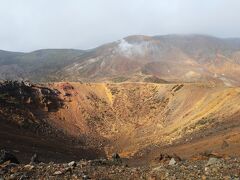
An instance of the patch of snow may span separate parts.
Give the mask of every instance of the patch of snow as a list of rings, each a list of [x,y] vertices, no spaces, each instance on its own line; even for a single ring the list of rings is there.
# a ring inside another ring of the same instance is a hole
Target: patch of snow
[[[89,59],[88,62],[90,64],[98,61],[100,58],[91,58],[93,59]]]
[[[65,70],[70,72],[74,70],[79,68],[79,64],[78,63],[74,63],[72,66],[65,68],[67,69]]]
[[[102,59],[102,57],[95,57],[97,58],[93,58],[89,59],[86,61],[82,63],[74,63],[73,65],[66,67],[66,71],[70,72],[73,71],[79,70],[82,69],[88,65],[96,62]]]
[[[190,78],[199,78],[200,76],[200,74],[194,71],[188,71],[185,75],[185,77]]]
[[[83,69],[84,66],[80,66],[77,68],[78,70]]]
[[[85,65],[83,65],[78,63],[74,63],[74,64],[66,68],[66,71],[71,72],[77,70],[83,69]]]

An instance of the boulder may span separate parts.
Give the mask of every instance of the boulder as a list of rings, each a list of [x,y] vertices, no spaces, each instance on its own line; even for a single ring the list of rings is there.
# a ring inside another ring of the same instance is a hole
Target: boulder
[[[173,158],[172,157],[169,163],[170,166],[171,164],[171,166],[176,164],[176,160]]]
[[[24,170],[25,169],[29,171],[30,171],[35,168],[33,167],[35,166],[28,164],[24,166]]]
[[[52,174],[55,175],[62,175],[64,173],[61,171],[56,171]]]
[[[221,147],[223,149],[227,148],[228,146],[229,148],[229,143],[228,145],[227,141],[223,140]]]
[[[116,162],[122,161],[121,160],[120,155],[118,153],[114,153],[112,156],[112,160]]]
[[[20,164],[19,160],[12,154],[11,153],[4,150],[1,150],[0,160],[0,164],[1,164],[8,161],[11,163]]]
[[[178,156],[178,155],[174,153],[172,156],[174,159],[175,160],[178,162],[183,160]]]
[[[88,175],[83,175],[82,178],[83,180],[87,180],[90,179]]]
[[[209,159],[206,165],[207,166],[209,166],[220,163],[220,160],[217,158],[212,157],[210,158]]]
[[[35,153],[32,157],[30,163],[31,164],[37,164],[41,162],[40,160],[39,162],[38,155]]]
[[[175,161],[178,162],[183,160],[179,157],[179,156],[174,153],[173,155],[166,154],[162,154],[162,152],[156,159],[155,157],[155,161],[163,163],[168,162],[169,162],[173,157]]]
[[[68,163],[68,166],[72,167],[76,167],[77,165],[75,161],[71,161],[73,162]]]

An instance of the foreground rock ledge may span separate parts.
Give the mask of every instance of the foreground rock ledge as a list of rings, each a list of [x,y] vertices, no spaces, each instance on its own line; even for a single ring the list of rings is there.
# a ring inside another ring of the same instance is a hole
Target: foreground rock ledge
[[[113,161],[105,160],[106,159],[89,161],[84,160],[77,162],[70,162],[63,164],[47,163],[33,164],[29,165],[23,164],[19,165],[15,164],[7,163],[1,165],[0,175],[0,179],[125,179],[144,179],[148,180],[167,179],[227,179],[234,179],[238,180],[240,177],[240,158],[232,158],[227,160],[221,159],[215,159],[192,161],[181,161],[171,165],[168,163],[161,163],[150,166],[134,167],[129,167],[120,163],[114,163]]]

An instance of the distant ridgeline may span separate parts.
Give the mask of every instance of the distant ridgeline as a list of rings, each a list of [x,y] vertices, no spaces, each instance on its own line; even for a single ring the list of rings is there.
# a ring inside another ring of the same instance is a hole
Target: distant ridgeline
[[[59,49],[40,50],[29,53],[18,53],[14,52],[0,51],[0,79],[9,80],[30,80],[34,82],[53,82],[66,81],[101,82],[105,81],[120,82],[129,81],[136,82],[141,81],[161,83],[165,81],[170,82],[204,82],[219,83],[228,86],[236,86],[240,85],[240,38],[223,39],[209,36],[199,35],[166,35],[164,36],[130,36],[118,41],[112,42],[90,50],[85,51],[81,50]]]

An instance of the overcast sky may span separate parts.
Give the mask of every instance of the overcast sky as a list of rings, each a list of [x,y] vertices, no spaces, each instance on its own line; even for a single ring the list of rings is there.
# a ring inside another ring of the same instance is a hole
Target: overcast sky
[[[192,33],[197,34],[206,34],[223,37],[240,37],[240,0],[0,0],[0,49],[15,51],[31,51],[44,48],[70,48],[87,49],[95,47],[104,43],[114,41],[130,35],[140,34],[145,35],[184,34]]]

